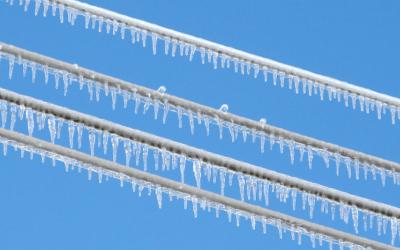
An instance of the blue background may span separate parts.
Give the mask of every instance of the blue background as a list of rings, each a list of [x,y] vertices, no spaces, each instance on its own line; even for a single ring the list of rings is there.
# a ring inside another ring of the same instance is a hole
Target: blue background
[[[0,249],[255,249],[310,249],[309,240],[304,237],[301,248],[286,235],[280,241],[275,229],[270,228],[267,237],[261,233],[260,225],[254,233],[248,221],[243,220],[240,229],[227,221],[225,213],[217,220],[214,214],[201,211],[197,219],[193,218],[191,209],[183,210],[182,202],[165,202],[159,211],[155,197],[137,197],[129,187],[120,188],[117,181],[109,181],[100,185],[94,180],[89,182],[86,175],[75,172],[66,174],[62,167],[52,169],[49,161],[42,166],[38,157],[31,161],[28,156],[21,160],[11,149],[8,156],[0,159]],[[84,29],[81,16],[74,27],[66,23],[60,25],[57,17],[33,17],[33,3],[27,13],[17,6],[10,7],[0,1],[0,40],[18,46],[155,89],[162,85],[166,86],[168,93],[217,108],[226,102],[230,112],[257,120],[264,117],[272,124],[303,134],[399,162],[399,124],[391,126],[389,115],[379,122],[375,116],[344,108],[342,104],[322,102],[316,97],[297,96],[291,91],[267,84],[262,80],[245,77],[227,70],[214,70],[211,65],[201,65],[199,55],[190,64],[186,58],[165,56],[160,42],[157,56],[152,56],[150,38],[146,49],[107,34]],[[89,1],[96,5],[151,22],[296,66],[327,75],[395,96],[399,96],[398,71],[398,59],[400,55],[398,31],[400,3],[393,1],[336,1],[332,3],[316,1],[286,1],[203,1],[196,3],[181,1]],[[296,158],[295,166],[290,165],[288,153],[280,155],[277,147],[260,155],[258,145],[238,143],[231,144],[227,130],[222,141],[218,140],[218,130],[213,126],[210,137],[206,137],[204,127],[196,127],[195,135],[191,137],[187,119],[182,129],[178,129],[176,115],[171,113],[166,125],[152,119],[152,113],[134,115],[132,105],[125,111],[119,98],[117,111],[112,111],[110,98],[103,98],[100,103],[90,102],[86,90],[80,92],[76,86],[70,89],[68,97],[63,97],[62,88],[57,90],[43,84],[43,74],[38,72],[37,84],[30,84],[29,76],[23,80],[20,67],[15,66],[14,77],[10,82],[6,76],[8,68],[3,60],[0,65],[0,86],[61,105],[198,147],[242,160],[399,207],[398,190],[388,178],[387,187],[382,188],[379,181],[348,180],[342,165],[340,178],[335,177],[335,168],[326,169],[321,158],[315,158],[312,172]],[[347,225],[340,221],[331,222],[328,216],[317,212],[313,221],[353,233],[351,222]],[[270,207],[306,219],[307,211],[291,211],[289,204],[282,205],[274,199]],[[389,236],[379,237],[370,231],[361,235],[389,243]],[[178,179],[176,172],[161,174]],[[20,131],[26,132],[26,125],[18,124]],[[66,143],[66,127],[61,144]],[[36,136],[48,138],[47,134],[43,133]],[[87,140],[83,148],[87,151]]]

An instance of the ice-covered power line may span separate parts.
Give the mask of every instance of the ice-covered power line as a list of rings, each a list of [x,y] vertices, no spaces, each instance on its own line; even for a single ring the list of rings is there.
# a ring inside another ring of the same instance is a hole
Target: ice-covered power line
[[[215,154],[137,130],[45,102],[11,92],[0,88],[0,111],[3,128],[7,127],[7,120],[12,131],[18,118],[22,119],[26,117],[29,135],[33,135],[36,125],[40,130],[46,128],[46,120],[52,142],[59,138],[64,123],[68,124],[68,135],[71,147],[77,144],[79,149],[82,145],[83,131],[86,130],[92,156],[93,156],[97,138],[98,147],[102,142],[105,153],[111,140],[113,161],[117,161],[117,156],[120,149],[124,150],[127,166],[132,158],[138,167],[140,160],[147,171],[149,154],[154,156],[154,164],[157,171],[160,157],[162,162],[162,168],[179,168],[183,183],[187,162],[191,161],[193,165],[193,172],[197,187],[201,186],[202,174],[214,182],[217,177],[220,179],[221,193],[224,193],[226,178],[231,186],[234,175],[237,179],[241,199],[245,200],[245,188],[248,200],[264,199],[268,206],[270,191],[276,193],[278,200],[285,203],[291,199],[295,211],[297,198],[302,201],[303,210],[307,205],[311,219],[316,206],[320,201],[322,212],[331,214],[333,220],[338,210],[341,218],[346,224],[352,218],[355,231],[359,230],[359,218],[363,218],[364,230],[367,230],[368,221],[373,221],[368,227],[373,228],[376,220],[376,229],[379,235],[386,230],[386,226],[390,223],[394,243],[400,219],[400,209],[392,206],[370,200],[269,170],[230,158]]]
[[[245,203],[196,188],[138,170],[121,166],[113,162],[94,157],[31,137],[2,129],[0,129],[0,141],[3,145],[3,151],[6,156],[9,145],[21,151],[21,157],[27,152],[41,157],[43,162],[47,158],[52,160],[55,167],[57,160],[65,165],[66,170],[78,168],[87,170],[89,179],[92,178],[93,173],[97,173],[101,183],[103,175],[120,180],[122,187],[124,183],[131,183],[133,191],[137,190],[140,196],[145,187],[151,193],[155,193],[159,207],[162,207],[163,196],[168,195],[171,200],[174,198],[183,200],[186,209],[188,201],[192,203],[193,213],[196,218],[200,209],[205,210],[215,209],[217,218],[221,211],[226,212],[230,222],[233,214],[236,218],[236,222],[239,227],[240,218],[250,219],[252,228],[255,230],[257,225],[261,225],[265,234],[267,231],[267,226],[271,226],[277,228],[280,238],[283,238],[283,233],[290,232],[292,240],[296,239],[300,245],[302,241],[302,235],[308,236],[314,248],[318,241],[320,245],[325,244],[331,249],[334,244],[339,245],[340,249],[347,247],[360,250],[373,249],[396,249],[396,248],[382,243],[359,237],[317,224],[312,223],[274,211]]]
[[[12,77],[14,66],[18,64],[22,66],[22,71],[25,76],[30,68],[33,83],[39,70],[44,74],[46,84],[49,80],[49,76],[53,75],[57,89],[62,83],[65,95],[72,84],[80,84],[79,88],[87,87],[91,99],[99,100],[102,93],[112,98],[112,106],[115,108],[118,97],[122,99],[126,108],[130,101],[134,104],[136,114],[142,104],[144,114],[152,105],[154,112],[154,118],[157,119],[161,110],[163,110],[162,119],[165,123],[169,112],[177,112],[179,126],[182,126],[183,117],[187,116],[191,131],[194,132],[195,126],[203,123],[208,135],[211,124],[217,126],[221,137],[225,128],[228,130],[233,142],[237,139],[241,133],[244,141],[258,140],[262,153],[267,141],[271,150],[274,145],[279,145],[279,149],[282,154],[285,149],[289,151],[292,164],[294,164],[296,149],[301,162],[306,154],[307,160],[311,169],[314,156],[318,154],[323,160],[328,168],[333,161],[336,166],[336,172],[338,176],[341,167],[345,169],[349,178],[354,177],[358,180],[362,169],[365,178],[370,173],[375,181],[380,174],[381,183],[385,184],[387,177],[392,177],[394,184],[400,184],[400,165],[396,163],[343,147],[305,136],[267,124],[264,120],[258,122],[226,112],[226,109],[218,110],[167,94],[162,86],[159,90],[153,90],[109,76],[86,69],[75,64],[71,64],[22,49],[0,42],[0,63],[2,58],[8,60],[10,78]]]
[[[83,16],[86,29],[90,26],[95,30],[96,25],[100,33],[104,27],[106,32],[115,35],[119,32],[123,40],[127,32],[131,34],[132,43],[142,43],[145,48],[147,41],[151,38],[153,54],[157,53],[158,41],[163,41],[165,54],[171,53],[174,57],[178,51],[181,56],[187,56],[191,62],[196,54],[200,54],[203,65],[207,61],[213,64],[215,70],[220,64],[220,68],[233,68],[236,72],[240,72],[244,75],[253,75],[256,79],[262,72],[265,81],[270,77],[273,84],[292,89],[297,93],[302,92],[311,96],[316,94],[322,100],[327,98],[331,101],[335,98],[338,102],[342,101],[347,108],[350,104],[355,109],[359,106],[359,110],[368,114],[372,111],[376,112],[378,119],[388,112],[394,125],[396,118],[400,119],[400,99],[345,82],[281,63],[236,49],[169,29],[147,22],[78,1],[72,0],[35,0],[34,9],[36,16],[43,6],[43,16],[47,16],[47,12],[51,9],[52,16],[59,15],[61,24],[64,22],[64,13],[66,12],[68,22],[73,26],[78,16]],[[27,12],[31,0],[21,1],[19,5],[23,5]],[[14,1],[7,1],[12,5]]]

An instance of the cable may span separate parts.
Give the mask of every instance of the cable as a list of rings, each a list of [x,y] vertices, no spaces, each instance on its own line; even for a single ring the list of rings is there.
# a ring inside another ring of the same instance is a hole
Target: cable
[[[240,69],[243,75],[246,70],[248,75],[253,69],[255,78],[262,71],[267,79],[269,72],[272,76],[274,85],[277,85],[278,79],[282,88],[287,81],[290,90],[295,84],[296,94],[299,90],[300,80],[303,84],[303,93],[306,94],[307,90],[310,96],[319,92],[322,101],[324,98],[324,91],[328,92],[329,99],[335,98],[340,102],[343,96],[346,107],[349,106],[349,97],[352,102],[353,108],[355,109],[358,101],[361,111],[368,113],[370,109],[376,112],[379,119],[389,108],[392,119],[392,123],[395,123],[396,113],[400,120],[400,99],[365,88],[332,78],[281,63],[236,49],[183,33],[108,10],[78,1],[72,0],[62,0],[46,1],[43,1],[43,14],[45,17],[50,6],[54,17],[57,13],[57,7],[59,10],[60,18],[60,22],[64,22],[64,10],[66,10],[68,17],[68,22],[74,25],[78,15],[82,15],[85,19],[85,26],[88,30],[90,21],[92,19],[92,28],[96,27],[96,21],[99,25],[99,32],[103,31],[101,26],[106,25],[106,32],[115,35],[119,30],[121,33],[121,39],[125,39],[125,32],[130,31],[132,35],[132,43],[139,42],[141,35],[143,46],[146,46],[146,40],[150,32],[153,45],[153,53],[156,54],[157,44],[157,40],[164,40],[165,44],[165,53],[168,54],[170,46],[174,57],[179,46],[181,56],[186,55],[191,61],[196,51],[200,52],[204,64],[206,55],[209,62],[214,64],[215,69],[220,62],[222,68],[226,67],[229,68],[231,63],[234,64],[236,73]],[[41,1],[35,1],[35,15],[37,15],[41,6]],[[26,1],[24,8],[26,12],[30,1]]]
[[[184,155],[187,159],[198,160],[204,163],[208,163],[219,168],[224,168],[235,173],[241,173],[250,176],[256,177],[261,180],[266,180],[270,182],[279,184],[285,187],[294,189],[323,198],[330,200],[331,202],[340,202],[343,210],[343,203],[356,208],[358,214],[358,209],[374,213],[378,216],[381,215],[388,216],[387,220],[394,218],[400,219],[400,209],[392,206],[380,203],[343,192],[320,185],[309,182],[260,167],[202,150],[180,143],[117,124],[92,116],[81,113],[62,107],[21,95],[0,88],[0,99],[7,102],[17,104],[22,106],[24,112],[29,109],[62,118],[67,121],[73,121],[77,127],[81,123],[90,133],[97,134],[99,132],[93,132],[93,129],[107,132],[111,134],[119,136],[121,141],[127,139],[134,141],[152,148],[156,148],[164,152],[169,152],[172,154]],[[27,113],[28,120],[35,121],[34,117]],[[9,119],[15,121],[17,111],[15,108],[13,114],[14,118]],[[37,117],[43,117],[39,112]],[[0,106],[0,110],[4,111],[5,109]],[[55,130],[56,126],[49,130]],[[238,175],[239,180],[241,175]]]
[[[262,152],[264,148],[263,141],[267,138],[272,146],[275,141],[289,148],[293,164],[294,156],[294,149],[298,148],[301,160],[305,151],[307,154],[310,168],[312,163],[313,152],[321,156],[328,167],[330,159],[336,161],[337,169],[340,163],[344,163],[348,169],[352,166],[357,179],[359,170],[362,167],[367,175],[368,171],[375,175],[375,171],[381,174],[382,184],[387,176],[392,177],[395,184],[400,182],[400,164],[363,153],[299,134],[277,127],[218,110],[161,92],[153,90],[81,67],[76,64],[70,64],[0,42],[0,56],[8,58],[10,67],[9,77],[13,76],[12,71],[15,62],[22,64],[24,69],[30,66],[35,74],[40,65],[47,83],[49,75],[52,71],[57,83],[61,75],[64,81],[64,88],[65,94],[69,84],[78,81],[81,89],[85,83],[92,98],[95,91],[97,96],[99,89],[103,88],[106,95],[111,92],[114,108],[116,96],[123,96],[124,107],[131,98],[135,103],[135,113],[137,113],[139,104],[144,102],[144,110],[153,104],[156,119],[159,107],[164,107],[163,123],[169,110],[175,110],[180,116],[184,115],[188,116],[191,126],[195,126],[193,119],[196,117],[199,122],[203,121],[207,130],[210,122],[215,120],[215,124],[219,127],[221,136],[222,126],[227,127],[232,135],[232,141],[242,132],[244,141],[246,136],[251,135],[259,139]]]
[[[112,172],[111,176],[123,176],[125,181],[129,178],[133,182],[141,181],[150,184],[150,188],[156,189],[157,199],[159,198],[163,188],[173,190],[178,197],[182,197],[181,193],[191,196],[193,202],[196,197],[200,203],[202,200],[213,203],[214,206],[219,206],[227,211],[229,208],[237,211],[241,211],[255,217],[260,220],[274,219],[282,227],[288,226],[288,230],[297,230],[301,229],[313,236],[315,241],[316,234],[321,234],[342,243],[347,242],[361,246],[365,248],[369,247],[375,249],[396,249],[394,247],[329,228],[321,225],[315,224],[280,213],[225,197],[170,180],[131,168],[127,168],[112,162],[89,156],[85,154],[56,145],[48,143],[44,141],[6,130],[0,128],[0,135],[1,141],[5,147],[10,144],[25,151],[30,151],[40,155],[45,155],[50,158],[59,160],[65,163],[69,160],[80,167],[87,168],[89,172],[97,169],[95,168],[100,168],[107,172]]]

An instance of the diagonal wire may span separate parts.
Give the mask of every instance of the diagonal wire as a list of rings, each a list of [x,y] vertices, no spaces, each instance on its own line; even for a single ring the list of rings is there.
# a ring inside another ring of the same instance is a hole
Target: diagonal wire
[[[17,104],[23,106],[26,111],[29,107],[34,111],[56,116],[68,121],[72,121],[76,124],[81,124],[89,130],[95,129],[118,136],[122,139],[128,139],[163,151],[167,151],[173,154],[183,155],[187,158],[200,161],[206,163],[222,168],[237,174],[240,173],[249,176],[255,177],[261,180],[268,181],[282,185],[285,187],[297,190],[323,198],[335,203],[346,204],[364,211],[378,215],[392,217],[387,220],[395,219],[393,223],[400,218],[400,209],[392,206],[367,199],[297,178],[286,175],[270,170],[230,158],[212,153],[170,140],[105,120],[32,98],[27,96],[20,95],[0,88],[0,99],[8,102],[12,104]]]
[[[179,199],[189,195],[192,201],[197,203],[203,201],[210,203],[215,207],[227,211],[230,209],[240,213],[249,214],[259,221],[275,220],[272,223],[279,227],[283,227],[289,230],[302,230],[315,240],[316,234],[325,235],[327,241],[335,241],[336,244],[342,245],[346,243],[355,244],[364,248],[383,249],[397,249],[391,246],[367,239],[359,237],[333,229],[296,218],[287,215],[218,195],[180,183],[138,170],[124,167],[113,162],[97,158],[34,138],[6,130],[0,128],[0,137],[5,149],[9,144],[24,151],[30,151],[40,155],[61,161],[67,164],[73,164],[88,169],[88,172],[99,171],[108,172],[112,176],[123,176],[123,181],[139,182],[143,182],[150,188],[156,190],[157,200],[163,192],[167,193],[171,189]]]
[[[47,16],[47,12],[51,7],[53,16],[57,15],[57,10],[60,17],[60,22],[64,23],[64,12],[67,12],[68,21],[71,25],[75,24],[77,16],[83,16],[85,20],[85,26],[88,30],[91,19],[93,29],[98,22],[100,33],[104,24],[108,33],[116,34],[120,30],[122,40],[125,38],[125,32],[130,32],[132,36],[132,43],[139,42],[141,36],[144,48],[148,36],[151,36],[153,51],[155,55],[158,40],[164,40],[166,55],[172,46],[172,56],[179,47],[181,55],[187,55],[191,61],[196,51],[200,53],[204,64],[206,55],[209,62],[214,64],[215,69],[221,62],[221,67],[228,67],[231,63],[235,65],[235,72],[240,67],[242,74],[249,74],[252,69],[256,78],[261,70],[267,80],[268,74],[272,74],[274,86],[279,81],[282,88],[287,81],[290,90],[294,84],[298,94],[300,82],[303,86],[303,93],[311,95],[319,92],[320,98],[324,100],[324,92],[328,92],[329,97],[332,101],[332,96],[337,98],[338,102],[343,98],[345,105],[349,107],[349,98],[352,102],[354,110],[359,103],[360,110],[368,112],[376,110],[379,120],[388,108],[394,125],[397,116],[400,120],[400,99],[349,83],[285,64],[213,42],[154,24],[89,4],[73,0],[44,0],[35,2],[35,15],[38,15],[40,9],[43,5],[43,16]],[[24,6],[25,12],[29,8],[30,0],[26,0]]]
[[[64,88],[75,81],[79,83],[81,88],[85,83],[92,96],[95,89],[102,88],[107,96],[110,91],[114,104],[117,95],[122,96],[125,102],[131,99],[135,102],[135,112],[142,101],[145,105],[153,105],[156,119],[156,108],[163,107],[165,114],[170,110],[186,115],[194,126],[194,118],[206,125],[214,120],[221,132],[222,127],[227,127],[231,133],[233,140],[240,131],[245,139],[245,134],[259,139],[262,152],[265,138],[269,139],[271,146],[276,141],[288,147],[290,151],[292,163],[294,159],[294,149],[298,148],[301,160],[305,151],[308,155],[309,168],[312,164],[313,152],[321,156],[329,167],[329,160],[335,160],[338,168],[340,163],[345,164],[348,169],[352,166],[357,176],[359,169],[363,168],[366,175],[370,171],[374,176],[377,171],[381,176],[383,185],[387,176],[392,177],[395,184],[400,183],[400,164],[354,150],[296,133],[284,129],[229,113],[180,98],[162,92],[149,89],[137,84],[128,82],[81,67],[76,64],[71,64],[0,42],[0,57],[6,57],[9,61],[10,79],[15,62],[23,65],[24,72],[29,65],[34,73],[40,65],[47,83],[49,76],[49,72],[53,71],[55,78],[64,77]],[[163,122],[167,117],[164,113]]]

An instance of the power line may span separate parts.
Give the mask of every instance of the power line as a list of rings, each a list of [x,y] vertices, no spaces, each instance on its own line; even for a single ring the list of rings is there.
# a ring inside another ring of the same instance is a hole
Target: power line
[[[386,109],[389,108],[392,118],[392,124],[396,119],[396,113],[400,120],[400,102],[399,98],[387,95],[365,88],[332,78],[281,63],[236,49],[183,33],[124,15],[105,9],[78,1],[72,0],[57,0],[53,1],[44,1],[43,3],[45,17],[51,4],[53,15],[56,15],[57,6],[59,9],[60,17],[60,21],[64,23],[64,9],[68,14],[68,22],[74,25],[76,17],[80,15],[84,16],[86,29],[88,28],[91,18],[94,25],[98,20],[100,32],[104,23],[107,28],[107,34],[112,29],[112,35],[121,30],[121,38],[125,38],[125,32],[129,30],[132,34],[132,42],[135,42],[141,35],[143,40],[143,46],[145,46],[146,38],[150,32],[153,43],[153,53],[155,53],[157,40],[164,40],[166,49],[172,47],[173,52],[178,46],[181,51],[181,55],[186,54],[192,60],[193,56],[196,51],[200,51],[203,62],[207,52],[209,62],[213,61],[215,69],[218,64],[218,57],[221,61],[221,66],[228,62],[228,68],[230,63],[235,64],[235,71],[238,71],[239,63],[243,75],[246,70],[249,74],[252,68],[256,77],[259,71],[268,72],[273,75],[275,86],[278,78],[284,86],[284,81],[288,81],[289,88],[292,88],[293,81],[297,92],[298,90],[299,81],[303,81],[303,93],[308,91],[311,96],[314,88],[320,91],[321,99],[323,99],[324,91],[327,91],[329,95],[338,96],[338,102],[342,95],[347,107],[349,97],[355,107],[358,99],[360,110],[364,112],[364,104],[367,113],[371,109],[376,109],[379,120],[382,114],[386,113]],[[37,15],[41,5],[41,1],[35,1],[35,15]],[[25,6],[25,12],[28,8],[29,0]],[[172,46],[168,45],[172,42]]]
[[[279,226],[283,227],[288,226],[287,230],[297,230],[301,229],[315,239],[317,233],[329,237],[329,241],[336,240],[338,245],[340,240],[340,242],[356,244],[365,248],[369,247],[375,249],[397,249],[391,246],[367,239],[359,237],[330,228],[293,217],[280,213],[225,197],[180,183],[131,168],[127,168],[112,162],[98,158],[92,157],[83,153],[52,144],[38,139],[2,129],[0,129],[0,135],[1,141],[6,148],[9,143],[24,150],[35,152],[39,154],[47,153],[49,157],[65,162],[71,160],[80,167],[88,168],[88,171],[92,171],[98,168],[127,177],[135,181],[141,181],[152,184],[149,188],[155,188],[157,193],[160,187],[189,195],[198,199],[198,201],[203,200],[219,205],[226,209],[229,208],[249,214],[252,216],[257,216],[258,220],[263,220],[274,219]]]
[[[35,111],[53,115],[59,117],[68,121],[72,121],[78,124],[82,124],[89,129],[92,128],[114,134],[124,139],[128,139],[153,147],[173,153],[179,154],[191,159],[195,159],[218,167],[222,167],[230,171],[256,177],[262,180],[267,180],[287,187],[292,188],[327,199],[334,202],[341,202],[376,214],[390,217],[400,219],[400,209],[389,205],[363,198],[307,181],[286,175],[260,167],[223,156],[212,153],[180,143],[131,128],[92,116],[75,111],[26,96],[17,94],[0,88],[0,99],[5,101],[23,106],[25,110],[29,107]]]
[[[229,113],[224,112],[158,91],[152,90],[139,85],[128,82],[87,69],[74,64],[70,64],[4,43],[0,43],[0,51],[2,51],[4,56],[9,55],[10,64],[14,65],[14,61],[24,65],[24,60],[28,60],[35,63],[35,67],[42,65],[46,80],[51,69],[59,76],[67,74],[71,81],[79,82],[81,86],[86,82],[89,89],[89,82],[93,91],[94,82],[104,89],[107,94],[112,89],[125,99],[130,98],[140,102],[150,102],[150,105],[158,105],[170,110],[174,108],[178,114],[180,109],[186,111],[186,114],[190,119],[197,116],[198,120],[204,119],[204,123],[206,123],[205,119],[211,120],[216,119],[215,123],[219,126],[223,125],[231,130],[236,130],[253,135],[259,138],[260,142],[267,137],[271,141],[281,138],[282,143],[286,144],[289,149],[293,148],[297,148],[301,156],[306,151],[310,158],[310,150],[315,152],[320,155],[326,161],[332,160],[341,162],[353,167],[356,174],[361,163],[366,171],[376,172],[375,168],[380,169],[380,173],[382,177],[388,176],[392,177],[395,183],[400,182],[400,164],[357,151],[343,147],[296,133],[277,127],[259,122]]]

